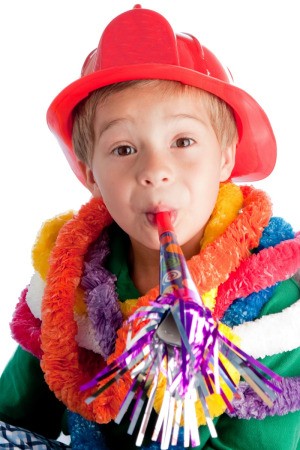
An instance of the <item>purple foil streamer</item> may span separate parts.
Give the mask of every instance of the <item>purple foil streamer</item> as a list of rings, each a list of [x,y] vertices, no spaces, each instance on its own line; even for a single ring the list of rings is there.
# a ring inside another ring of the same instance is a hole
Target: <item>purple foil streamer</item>
[[[155,428],[154,435],[158,437],[161,429],[165,448],[167,440],[170,446],[169,432],[166,432],[172,412],[166,406],[174,403],[175,399],[182,400],[185,405],[189,405],[189,410],[184,410],[184,416],[189,418],[188,423],[184,423],[185,443],[195,446],[198,440],[198,430],[194,407],[194,394],[198,392],[199,397],[204,403],[207,392],[215,391],[215,377],[221,377],[235,393],[235,386],[215,350],[217,344],[219,352],[224,355],[267,401],[267,397],[274,398],[275,394],[269,388],[280,391],[279,387],[268,380],[267,376],[280,381],[279,376],[239,348],[218,331],[218,323],[213,320],[211,313],[203,304],[190,276],[185,259],[177,242],[175,233],[161,233],[161,252],[160,295],[154,303],[135,312],[128,320],[129,325],[135,320],[146,324],[134,335],[129,331],[130,340],[127,348],[121,356],[97,375],[94,380],[82,387],[82,389],[93,386],[99,381],[104,381],[110,374],[115,376],[89,398],[90,401],[128,371],[139,382],[131,385],[122,409],[122,415],[128,402],[137,387],[132,419],[135,424],[141,412],[141,402],[146,400],[143,388],[151,367],[160,367],[152,382],[156,385],[158,373],[163,371],[166,363],[167,384],[160,413]],[[220,393],[230,411],[232,406],[221,388]],[[166,321],[171,313],[176,327]],[[211,370],[210,364],[218,367],[218,370]],[[213,426],[210,416],[207,421]],[[205,411],[208,405],[204,404]]]
[[[125,373],[136,370],[135,366],[143,361],[140,372],[136,373],[137,380],[140,375],[144,379],[148,376],[152,366],[159,366],[159,372],[163,370],[162,360],[167,354],[167,390],[172,397],[185,399],[189,402],[191,392],[196,390],[202,400],[207,394],[205,384],[201,386],[198,377],[202,377],[210,393],[213,389],[215,373],[209,367],[209,361],[214,364],[214,346],[220,341],[220,352],[239,369],[246,371],[253,380],[257,379],[262,390],[268,394],[268,384],[276,390],[281,390],[278,386],[267,380],[264,374],[279,379],[277,375],[240,349],[219,332],[215,323],[206,308],[194,302],[178,298],[171,294],[165,294],[157,299],[152,306],[142,308],[134,313],[128,320],[129,324],[136,320],[145,321],[145,326],[133,338],[130,345],[119,358],[110,364],[97,375],[93,380],[82,387],[83,390],[96,385],[100,381],[105,383],[105,379],[109,376],[114,376],[87,400],[90,402]],[[177,348],[159,339],[156,331],[166,316],[168,307],[176,320],[180,322],[178,329],[181,337],[181,347]],[[133,412],[135,421],[142,412],[139,400],[148,401],[143,395],[143,383],[138,383]],[[220,360],[218,360],[220,375],[229,386],[233,387],[230,377]],[[229,410],[233,409],[222,388],[220,393]],[[195,318],[195,312],[200,320],[199,325],[203,328],[199,330],[192,325]],[[136,384],[134,382],[129,389],[127,396],[135,389]],[[191,430],[190,439],[191,446],[195,444]],[[163,422],[168,420],[168,414],[162,417]],[[143,350],[148,346],[150,350],[144,354]],[[265,388],[262,380],[268,382]],[[174,390],[173,386],[178,386]]]

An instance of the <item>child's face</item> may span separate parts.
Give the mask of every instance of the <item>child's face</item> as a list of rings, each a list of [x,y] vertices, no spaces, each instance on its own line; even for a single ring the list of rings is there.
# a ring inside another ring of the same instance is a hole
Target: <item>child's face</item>
[[[91,168],[85,167],[87,185],[94,196],[102,196],[111,216],[130,237],[134,251],[140,248],[159,249],[159,243],[155,215],[159,211],[170,211],[179,243],[188,258],[199,251],[199,244],[205,226],[213,210],[219,189],[219,182],[227,179],[230,175],[234,163],[235,145],[221,149],[205,108],[198,96],[194,97],[190,93],[161,94],[157,87],[135,86],[113,94],[109,98],[104,104],[98,105],[95,118],[95,144]]]

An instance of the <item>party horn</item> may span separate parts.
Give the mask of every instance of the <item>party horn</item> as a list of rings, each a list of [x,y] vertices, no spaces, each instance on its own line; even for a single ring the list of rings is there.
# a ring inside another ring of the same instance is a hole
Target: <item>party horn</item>
[[[132,435],[140,421],[135,445],[142,446],[146,432],[150,431],[153,441],[160,441],[160,449],[166,449],[182,440],[181,445],[194,447],[200,445],[198,412],[208,427],[212,438],[217,436],[211,412],[213,401],[223,401],[224,409],[234,412],[229,399],[236,393],[240,375],[266,403],[271,407],[280,389],[272,383],[272,379],[281,380],[279,376],[249,355],[240,348],[220,330],[220,324],[213,319],[211,311],[205,306],[188,269],[187,263],[174,231],[169,212],[160,212],[156,216],[160,245],[160,294],[149,306],[138,308],[127,321],[129,328],[126,348],[121,356],[108,365],[90,382],[82,386],[82,390],[96,386],[100,388],[85,401],[90,403],[123,375],[129,372],[132,382],[114,422],[120,423],[126,413],[131,411],[128,433]],[[149,421],[153,408],[158,409],[155,425],[151,430]],[[157,397],[162,397],[160,408],[156,408]],[[232,373],[238,374],[237,382]]]

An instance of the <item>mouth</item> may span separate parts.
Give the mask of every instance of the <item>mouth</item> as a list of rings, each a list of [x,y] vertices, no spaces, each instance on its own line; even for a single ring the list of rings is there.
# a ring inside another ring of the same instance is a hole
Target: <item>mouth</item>
[[[171,223],[174,224],[177,216],[177,214],[176,210],[165,207],[167,208],[165,208],[159,207],[161,208],[154,209],[153,211],[149,211],[145,213],[147,220],[150,224],[152,226],[157,227],[157,220],[156,218],[158,213],[163,212],[168,212],[170,216]]]

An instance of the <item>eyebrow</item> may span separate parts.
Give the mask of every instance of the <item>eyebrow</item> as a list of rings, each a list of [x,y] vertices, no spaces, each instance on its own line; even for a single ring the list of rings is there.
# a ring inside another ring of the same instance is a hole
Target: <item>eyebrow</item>
[[[118,124],[123,122],[127,122],[129,120],[125,118],[119,118],[107,122],[101,127],[101,131],[100,132],[97,136],[97,139],[100,139],[103,134],[108,130],[114,126]]]
[[[97,136],[97,140],[100,139],[103,134],[108,130],[116,125],[120,123],[129,122],[128,118],[123,117],[125,118],[120,118],[114,119],[105,123],[104,124],[101,128],[100,132]],[[190,119],[195,120],[201,123],[202,125],[207,126],[207,123],[199,117],[184,113],[178,113],[180,114],[175,114],[170,116],[170,118],[175,119],[181,119],[179,118],[186,119]]]
[[[181,114],[175,114],[170,117],[175,118],[181,118],[185,119],[185,118],[189,119],[196,120],[204,125],[207,125],[207,123],[201,118],[197,116],[192,115],[184,113],[179,113]]]

